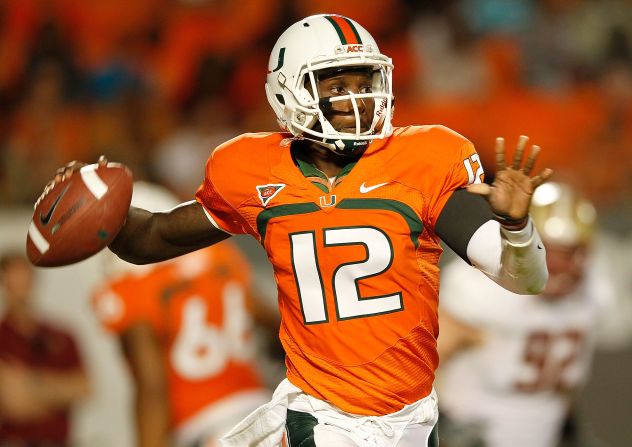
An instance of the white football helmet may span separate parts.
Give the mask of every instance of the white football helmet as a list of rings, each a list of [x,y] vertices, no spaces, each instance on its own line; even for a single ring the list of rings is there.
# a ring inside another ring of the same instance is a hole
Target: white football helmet
[[[268,100],[282,128],[296,136],[314,141],[338,153],[349,154],[367,146],[371,140],[389,137],[393,131],[391,122],[393,111],[392,76],[393,65],[390,58],[380,53],[377,44],[371,35],[356,22],[343,16],[322,14],[308,17],[290,26],[279,38],[272,51],[269,62],[267,79],[265,87]],[[318,72],[322,70],[362,67],[374,70],[372,91],[368,93],[350,92],[346,95],[320,98],[317,91]],[[322,109],[336,101],[351,101],[356,121],[356,131],[350,133],[338,132],[326,118]],[[358,100],[373,100],[375,104],[373,120],[369,129],[362,132],[358,107]]]
[[[548,182],[538,187],[533,194],[530,213],[541,236],[545,243],[553,243],[563,246],[579,246],[589,244],[596,230],[597,222],[597,214],[593,205],[570,186],[563,183]]]

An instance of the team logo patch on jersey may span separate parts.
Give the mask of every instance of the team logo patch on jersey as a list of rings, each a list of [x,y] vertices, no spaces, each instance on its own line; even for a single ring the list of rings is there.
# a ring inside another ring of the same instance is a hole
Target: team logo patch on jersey
[[[267,203],[281,191],[286,185],[284,184],[267,184],[265,185],[260,185],[256,186],[259,198],[261,200],[263,207],[267,206]]]
[[[336,195],[331,194],[333,195],[330,195],[320,196],[320,206],[323,207],[330,207],[335,205],[336,203]]]

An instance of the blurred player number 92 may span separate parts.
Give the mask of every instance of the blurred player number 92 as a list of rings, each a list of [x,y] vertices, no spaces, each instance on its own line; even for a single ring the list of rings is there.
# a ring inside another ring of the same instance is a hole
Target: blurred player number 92
[[[101,250],[112,241],[124,224],[131,201],[133,180],[131,172],[128,168],[121,164],[110,162],[104,165],[94,164],[83,166],[78,172],[56,184],[34,207],[34,212],[27,234],[26,247],[28,258],[34,265],[49,267],[68,265],[88,258]]]

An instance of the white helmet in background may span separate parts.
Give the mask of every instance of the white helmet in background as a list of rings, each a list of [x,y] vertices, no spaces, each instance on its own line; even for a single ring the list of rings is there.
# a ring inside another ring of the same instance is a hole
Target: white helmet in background
[[[562,183],[548,182],[538,187],[534,193],[530,210],[532,218],[544,242],[551,243],[561,246],[576,246],[589,244],[595,232],[597,223],[597,214],[593,205],[568,185]]]
[[[549,278],[542,295],[547,299],[559,299],[570,295],[583,281],[587,272],[589,253],[596,228],[596,222],[597,214],[593,205],[568,185],[560,183],[545,183],[536,189],[532,199],[530,213],[546,247],[547,266],[549,273]]]
[[[272,51],[269,62],[267,80],[265,85],[267,97],[281,127],[295,136],[312,140],[340,154],[350,154],[367,146],[371,140],[385,138],[391,135],[393,130],[391,122],[393,113],[392,75],[393,65],[391,59],[381,53],[373,37],[358,23],[344,16],[323,14],[308,17],[292,25],[280,36]],[[362,67],[372,70],[373,84],[371,93],[350,93],[346,95],[324,98],[318,97],[318,71]],[[337,132],[325,116],[324,111],[335,101],[350,101],[354,110],[356,122],[356,131],[351,133]],[[373,100],[375,104],[373,119],[369,130],[361,131],[358,100]]]
[[[141,208],[153,212],[167,211],[177,206],[180,202],[177,197],[166,188],[157,184],[142,181],[138,181],[133,183],[133,193],[131,202],[131,206]],[[153,268],[155,265],[137,265],[126,262],[121,259],[109,250],[105,250],[103,265],[105,275],[108,277],[118,276],[127,273],[143,273]]]

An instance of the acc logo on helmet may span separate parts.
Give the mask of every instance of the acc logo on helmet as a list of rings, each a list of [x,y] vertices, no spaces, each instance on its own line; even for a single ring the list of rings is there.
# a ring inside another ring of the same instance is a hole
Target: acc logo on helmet
[[[364,52],[364,45],[360,44],[355,44],[351,45],[346,45],[345,48],[346,53],[360,52]]]

